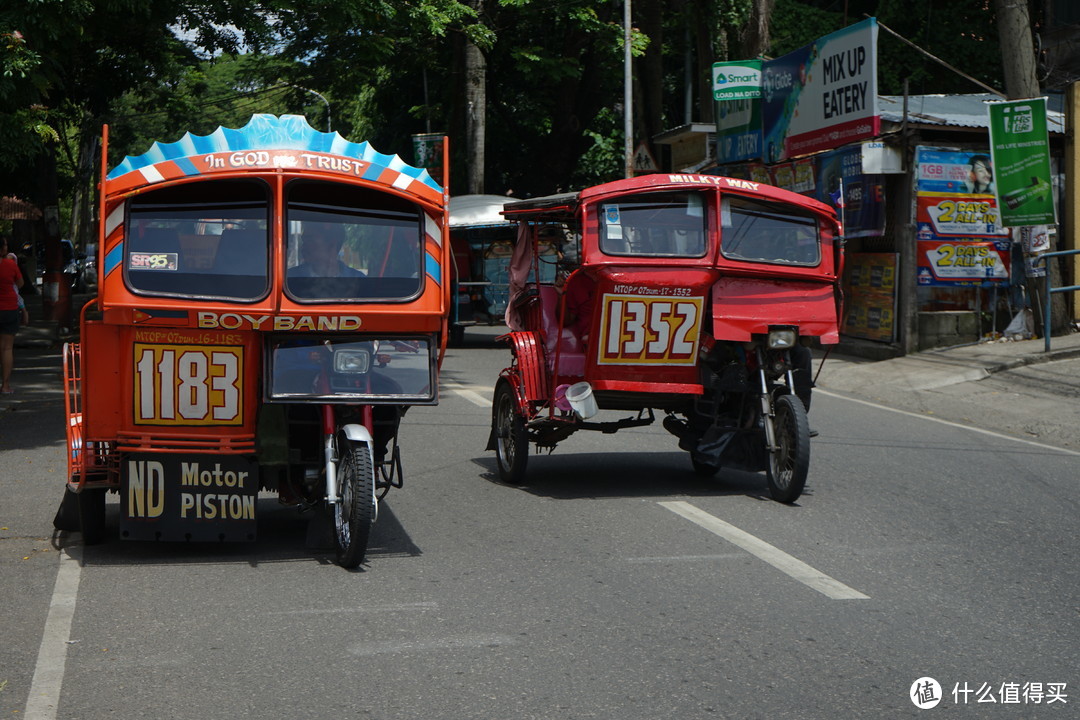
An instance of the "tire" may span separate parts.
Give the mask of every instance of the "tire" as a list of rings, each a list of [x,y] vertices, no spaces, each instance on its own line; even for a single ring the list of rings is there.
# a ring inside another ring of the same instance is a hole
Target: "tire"
[[[78,494],[74,492],[69,488],[65,487],[63,498],[54,518],[53,523],[55,529],[63,531],[75,532],[80,530],[79,503]]]
[[[781,395],[775,398],[774,407],[775,413],[773,422],[777,448],[769,453],[767,472],[769,490],[773,499],[785,503],[794,503],[803,492],[808,472],[810,452],[810,433],[806,411],[801,401],[793,395]]]
[[[524,483],[528,458],[528,435],[524,419],[518,411],[516,394],[509,382],[503,380],[498,383],[494,397],[492,423],[500,479],[507,484],[518,485]]]
[[[78,504],[79,525],[82,536],[83,544],[87,546],[99,544],[104,540],[106,532],[105,511],[106,490],[102,489],[85,490],[77,494]]]
[[[374,469],[370,449],[366,443],[352,443],[341,436],[339,443],[338,485],[340,500],[333,507],[337,561],[343,568],[354,569],[363,562],[367,549],[371,527],[375,519],[376,508],[374,494]]]
[[[719,465],[699,461],[691,457],[691,461],[694,472],[701,477],[708,478],[713,477],[718,473],[720,469]]]

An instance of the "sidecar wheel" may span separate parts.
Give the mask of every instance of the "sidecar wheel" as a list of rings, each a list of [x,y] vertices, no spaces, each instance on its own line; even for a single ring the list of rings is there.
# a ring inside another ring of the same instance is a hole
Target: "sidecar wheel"
[[[371,527],[375,519],[376,510],[374,494],[374,471],[370,449],[367,444],[350,442],[342,437],[339,447],[338,481],[340,500],[334,507],[335,534],[338,564],[347,569],[355,568],[363,562],[367,548]]]
[[[698,476],[707,478],[715,476],[719,472],[720,468],[719,465],[699,461],[691,457],[691,461],[694,471]]]
[[[810,451],[810,433],[806,411],[799,399],[792,395],[781,395],[775,399],[775,411],[774,426],[777,448],[769,453],[767,472],[769,490],[773,499],[785,503],[795,502],[803,492],[808,472]]]
[[[492,421],[496,445],[497,461],[500,479],[507,484],[519,485],[524,482],[528,457],[528,436],[524,418],[518,412],[516,395],[510,383],[506,381],[500,381],[495,392]]]

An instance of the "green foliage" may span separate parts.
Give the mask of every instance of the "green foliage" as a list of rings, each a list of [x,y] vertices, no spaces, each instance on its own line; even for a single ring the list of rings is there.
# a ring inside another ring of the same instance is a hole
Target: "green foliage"
[[[413,162],[410,136],[430,130],[450,133],[455,187],[461,187],[470,158],[464,143],[464,47],[470,41],[482,50],[487,66],[487,191],[538,194],[620,177],[623,165],[623,5],[613,0],[267,0],[21,0],[0,7],[0,192],[18,182],[46,143],[58,143],[63,192],[90,184],[79,162],[104,122],[110,123],[110,161],[145,151],[153,140],[175,140],[187,131],[204,134],[221,125],[238,127],[256,112],[304,114],[315,128],[327,127]],[[684,102],[689,61],[694,119],[703,119],[707,67],[716,59],[738,59],[741,35],[750,20],[752,0],[636,0],[632,52],[637,59],[637,135],[647,135],[639,115],[670,129],[687,121]],[[870,15],[925,48],[990,85],[1002,87],[996,28],[986,0],[777,0],[771,19],[771,57],[779,56]],[[882,94],[899,94],[908,78],[912,93],[981,91],[973,83],[940,67],[882,30],[879,37],[879,83]]]

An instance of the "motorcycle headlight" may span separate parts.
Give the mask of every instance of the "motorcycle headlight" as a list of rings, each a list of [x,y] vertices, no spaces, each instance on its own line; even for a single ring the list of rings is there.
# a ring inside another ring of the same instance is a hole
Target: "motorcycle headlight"
[[[791,348],[796,344],[797,338],[797,332],[792,329],[777,329],[768,331],[767,346],[770,350],[782,350]]]
[[[364,374],[369,371],[371,359],[371,354],[368,350],[348,349],[339,349],[334,352],[334,372],[342,374]]]

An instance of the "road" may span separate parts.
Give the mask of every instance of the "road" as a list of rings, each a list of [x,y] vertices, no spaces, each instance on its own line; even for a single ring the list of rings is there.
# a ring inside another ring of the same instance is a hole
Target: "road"
[[[493,453],[486,452],[491,388],[507,352],[479,342],[450,352],[440,406],[410,410],[401,430],[407,483],[382,505],[368,560],[358,573],[336,568],[329,553],[306,549],[303,520],[265,496],[256,544],[191,546],[109,542],[83,549],[77,534],[53,536],[51,524],[63,476],[62,414],[48,382],[55,356],[40,357],[38,398],[4,411],[0,449],[0,557],[7,644],[0,660],[0,717],[95,718],[121,714],[152,718],[313,717],[410,718],[834,718],[919,716],[909,694],[915,680],[931,676],[941,685],[939,710],[974,717],[1031,718],[1072,716],[1079,701],[1080,633],[1076,452],[981,432],[824,390],[815,399],[810,421],[817,430],[807,491],[795,507],[768,501],[763,476],[731,471],[710,482],[696,477],[674,439],[657,426],[609,435],[574,435],[552,454],[531,457],[528,485],[510,488],[496,481]]]

